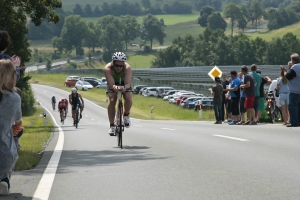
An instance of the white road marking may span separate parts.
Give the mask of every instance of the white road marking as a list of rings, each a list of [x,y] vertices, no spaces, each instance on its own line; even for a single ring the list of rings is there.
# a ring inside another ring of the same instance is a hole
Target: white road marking
[[[85,117],[88,117],[86,114]]]
[[[241,141],[248,141],[250,140],[239,138],[233,137],[221,135],[213,135],[213,136],[225,138],[230,139]]]
[[[175,130],[177,129],[166,128],[162,128],[160,129],[167,130]]]
[[[133,125],[137,127],[143,127],[140,125]]]
[[[94,121],[94,119],[90,119],[93,121]]]
[[[52,119],[53,123],[58,127],[59,133],[58,140],[56,146],[54,150],[51,158],[46,168],[34,194],[32,199],[35,200],[48,200],[53,183],[56,173],[59,162],[63,148],[64,140],[64,133],[61,128],[56,122],[54,117],[49,110],[42,105],[43,109],[47,110]]]

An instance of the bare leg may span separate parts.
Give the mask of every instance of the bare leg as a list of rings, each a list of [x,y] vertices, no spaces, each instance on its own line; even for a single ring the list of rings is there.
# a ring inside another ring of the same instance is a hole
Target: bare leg
[[[109,104],[107,109],[108,113],[109,120],[110,124],[114,124],[114,123],[115,107],[117,99],[117,97],[115,93],[110,93],[108,94],[109,100]]]
[[[124,113],[128,114],[129,112],[130,114],[130,110],[132,106],[132,92],[125,92],[124,95],[124,102],[125,100],[124,105]]]
[[[282,105],[281,108],[282,108],[282,112],[283,122],[286,124],[288,120],[288,114],[287,105]]]

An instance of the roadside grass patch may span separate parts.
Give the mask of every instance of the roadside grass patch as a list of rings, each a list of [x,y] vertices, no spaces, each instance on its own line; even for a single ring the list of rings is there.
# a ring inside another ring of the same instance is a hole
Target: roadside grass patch
[[[34,108],[34,112],[32,116],[22,117],[22,121],[24,128],[24,132],[20,139],[21,149],[18,151],[19,157],[14,170],[26,170],[34,168],[40,160],[41,154],[45,147],[51,136],[51,132],[55,130],[52,122],[50,118],[47,118],[47,126],[44,126],[44,118],[42,117],[43,109],[39,108]]]

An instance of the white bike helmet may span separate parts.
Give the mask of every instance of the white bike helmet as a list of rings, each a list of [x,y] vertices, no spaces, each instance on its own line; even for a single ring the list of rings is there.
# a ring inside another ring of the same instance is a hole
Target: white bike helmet
[[[72,93],[77,93],[77,89],[75,87],[73,88],[72,89]]]
[[[112,57],[112,60],[115,61],[126,61],[127,59],[125,53],[121,52],[115,52]]]

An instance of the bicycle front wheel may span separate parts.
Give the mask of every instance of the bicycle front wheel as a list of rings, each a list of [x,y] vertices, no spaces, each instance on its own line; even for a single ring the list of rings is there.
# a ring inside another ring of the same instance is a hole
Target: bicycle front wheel
[[[79,111],[77,110],[76,109],[75,120],[75,127],[78,128],[78,116],[79,118],[78,114],[79,116]]]
[[[117,129],[118,133],[118,145],[120,148],[124,148],[122,146],[122,129],[123,131],[122,125],[123,121],[122,120],[123,115],[122,108],[122,104],[119,104],[119,109],[118,107],[119,111],[119,115],[118,118],[119,116],[119,121]]]

